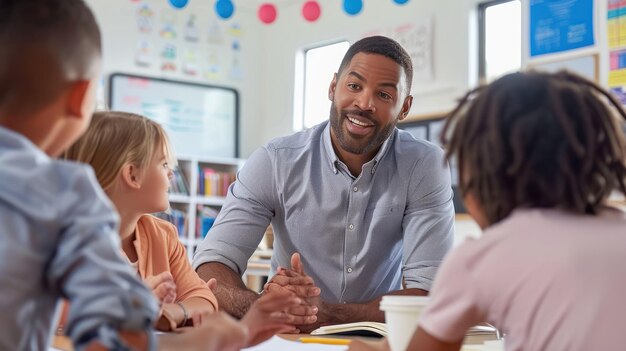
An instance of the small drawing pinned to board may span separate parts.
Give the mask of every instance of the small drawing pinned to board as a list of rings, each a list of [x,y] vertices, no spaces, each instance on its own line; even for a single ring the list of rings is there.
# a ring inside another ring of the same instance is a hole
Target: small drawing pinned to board
[[[147,40],[142,40],[137,41],[137,46],[135,56],[135,65],[146,68],[151,66],[153,58],[152,50],[152,44]]]
[[[137,19],[137,24],[139,32],[147,34],[152,32],[153,24],[154,12],[152,8],[149,4],[141,4],[138,8],[136,13]]]

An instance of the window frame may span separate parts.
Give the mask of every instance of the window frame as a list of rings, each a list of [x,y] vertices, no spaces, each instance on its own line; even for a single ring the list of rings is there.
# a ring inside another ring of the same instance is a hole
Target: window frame
[[[307,55],[309,51],[325,47],[342,43],[347,43],[349,49],[351,44],[349,40],[344,38],[338,38],[306,47],[301,50],[301,68],[301,84],[300,89],[295,88],[295,90],[299,96],[300,102],[295,101],[295,107],[300,111],[293,116],[300,119],[299,123],[294,120],[294,130],[296,131],[303,130],[310,127],[306,126],[306,113],[307,104],[306,106],[307,83],[307,66],[309,63],[307,59]],[[296,59],[296,63],[298,66],[298,59]],[[336,64],[338,68],[339,62],[337,62]],[[330,84],[329,80],[328,84]]]
[[[489,7],[496,6],[505,3],[516,1],[520,1],[523,7],[523,1],[517,0],[493,0],[484,2],[478,4],[478,80],[480,84],[485,83],[487,78],[486,75],[486,12]]]

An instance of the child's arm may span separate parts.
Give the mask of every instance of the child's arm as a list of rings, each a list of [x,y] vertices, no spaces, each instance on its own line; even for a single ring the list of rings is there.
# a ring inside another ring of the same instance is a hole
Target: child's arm
[[[213,351],[234,351],[239,350],[244,347],[248,332],[246,328],[242,324],[238,323],[231,317],[223,313],[215,313],[204,318],[205,323],[201,326],[197,328],[190,328],[184,329],[182,333],[167,333],[158,335],[158,342],[157,350]],[[134,350],[144,350],[148,349],[150,341],[145,333],[138,333],[122,332],[119,337],[129,346]],[[93,342],[84,349],[90,351],[104,351],[110,349],[97,342]]]
[[[163,304],[162,309],[162,314],[157,323],[156,329],[166,331],[173,330],[178,327],[189,326],[195,326],[192,316],[196,315],[207,316],[215,312],[212,304],[208,303],[204,298],[193,297],[176,303]]]
[[[119,237],[117,233],[117,217],[102,191],[95,187],[96,181],[92,174],[88,177],[83,173],[67,174],[66,181],[72,184],[73,193],[58,200],[64,204],[59,215],[63,230],[59,234],[54,253],[49,259],[44,277],[50,290],[67,299],[71,305],[68,321],[67,332],[78,349],[94,341],[99,341],[106,346],[122,343],[117,333],[121,330],[133,332],[147,332],[147,337],[151,337],[150,328],[158,310],[157,305],[151,293],[122,258],[119,248]]]
[[[167,333],[159,336],[159,350],[212,351],[236,351],[246,346],[245,342],[247,339],[248,331],[246,327],[236,321],[231,317],[224,313],[215,313],[205,316],[201,326],[194,328],[187,328],[181,329],[183,333]]]
[[[160,221],[156,222],[158,230],[161,231],[159,237],[164,237],[168,252],[169,269],[176,287],[176,303],[164,304],[161,317],[157,325],[158,330],[171,330],[181,326],[193,325],[192,319],[192,315],[197,314],[207,315],[217,310],[217,300],[209,287],[197,274],[191,267],[186,250],[180,241],[175,227],[167,222]]]

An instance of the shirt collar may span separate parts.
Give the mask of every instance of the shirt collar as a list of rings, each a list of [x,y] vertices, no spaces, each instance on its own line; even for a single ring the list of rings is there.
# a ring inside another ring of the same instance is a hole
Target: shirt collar
[[[334,151],[332,144],[331,136],[330,131],[330,121],[327,121],[322,135],[324,148],[330,163],[331,170],[336,174],[338,173],[337,165],[343,163],[338,157]],[[386,153],[393,139],[397,133],[397,130],[393,130],[395,131],[384,141],[379,150],[373,159],[369,161],[366,165],[372,164],[372,174],[374,173],[376,168],[378,164]]]
[[[0,127],[0,149],[26,149],[30,152],[35,154],[39,157],[48,158],[47,154],[36,145],[30,140],[23,135],[10,129],[4,127]]]

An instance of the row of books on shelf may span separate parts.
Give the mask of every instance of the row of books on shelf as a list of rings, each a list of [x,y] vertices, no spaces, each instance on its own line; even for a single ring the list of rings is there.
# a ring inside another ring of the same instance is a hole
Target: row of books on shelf
[[[196,238],[204,238],[207,234],[209,230],[213,225],[218,214],[218,212],[216,209],[209,207],[205,207],[203,206],[198,208],[198,211],[196,221]]]
[[[195,238],[204,238],[209,230],[212,226],[218,213],[217,209],[203,206],[198,206],[198,209],[196,221],[196,229]],[[187,229],[187,216],[186,212],[178,209],[173,208],[166,212],[155,213],[155,216],[168,221],[176,227],[179,237],[183,238],[186,237]]]
[[[220,172],[208,167],[199,166],[199,173],[198,194],[206,196],[226,196],[230,184],[236,180],[236,173],[232,172]]]
[[[173,176],[170,182],[170,192],[175,194],[188,195],[190,194],[189,188],[187,180],[179,168],[175,168],[172,172],[173,172]]]

